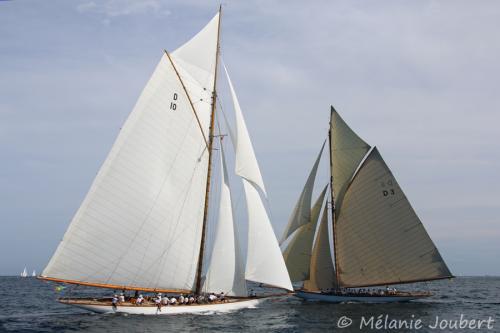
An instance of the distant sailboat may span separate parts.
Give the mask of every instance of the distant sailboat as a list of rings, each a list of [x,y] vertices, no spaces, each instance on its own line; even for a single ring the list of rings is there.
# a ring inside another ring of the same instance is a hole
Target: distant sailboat
[[[235,110],[236,132],[227,129],[234,141],[236,175],[242,180],[248,212],[248,244],[246,262],[240,251],[236,232],[238,224],[234,217],[228,175],[222,141],[224,134],[219,128],[219,115],[216,111],[220,18],[220,9],[213,19],[192,39],[170,54],[166,51],[125,124],[58,248],[40,277],[43,280],[113,289],[174,294],[186,293],[194,295],[223,292],[227,295],[226,302],[163,307],[160,311],[154,304],[138,306],[125,302],[113,308],[110,299],[60,299],[60,302],[99,312],[117,312],[143,314],[167,314],[212,311],[224,311],[255,306],[261,297],[248,297],[246,281],[254,281],[284,289],[293,290],[278,243],[262,200],[266,193],[250,138],[233,86],[227,75]],[[217,223],[212,254],[208,263],[205,257],[206,237],[211,196],[212,163],[214,151],[220,151],[220,192]]]
[[[27,277],[28,275],[27,271],[27,267],[26,266],[22,272],[21,271],[20,277]]]
[[[32,277],[36,277],[36,272],[34,269],[32,272],[32,276],[31,274]]]
[[[431,296],[424,292],[404,292],[389,288],[374,291],[365,288],[375,286],[384,286],[452,278],[452,275],[397,182],[376,148],[368,145],[349,127],[332,106],[329,135],[330,176],[330,200],[323,204],[327,186],[322,191],[311,209],[311,199],[317,170],[323,148],[317,158],[283,235],[282,240],[290,239],[284,251],[284,257],[292,282],[303,282],[303,287],[296,291],[296,296],[309,300],[317,300],[329,302],[395,302],[406,301]],[[331,252],[328,225],[331,211],[333,254]],[[317,228],[320,211],[324,204],[322,215]]]

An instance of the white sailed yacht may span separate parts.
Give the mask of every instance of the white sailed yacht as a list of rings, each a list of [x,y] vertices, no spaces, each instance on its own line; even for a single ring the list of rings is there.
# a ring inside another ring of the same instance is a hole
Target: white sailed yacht
[[[32,272],[32,276],[31,274],[32,277],[36,277],[36,272],[34,269]]]
[[[376,147],[371,147],[352,131],[332,106],[329,135],[330,179],[311,208],[311,201],[315,179],[324,144],[316,160],[282,237],[282,243],[289,239],[284,251],[284,257],[292,282],[303,282],[303,286],[296,291],[296,296],[309,300],[332,302],[367,302],[374,303],[407,301],[430,296],[427,292],[403,292],[387,286],[441,279],[447,279],[453,277],[415,212]],[[324,202],[328,187],[330,191],[329,200]],[[333,244],[333,255],[329,245],[331,240]],[[328,224],[332,222],[331,235]],[[377,286],[387,288],[373,290]],[[322,210],[322,216],[317,225]]]
[[[27,277],[28,275],[27,271],[27,267],[26,266],[22,272],[21,271],[20,277]]]
[[[142,305],[135,305],[133,296],[113,306],[111,299],[63,298],[59,302],[98,312],[112,312],[138,314],[170,314],[212,311],[227,311],[255,306],[263,297],[248,296],[246,281],[253,281],[287,290],[293,290],[285,264],[264,203],[266,192],[250,138],[233,86],[227,75],[234,107],[235,132],[227,126],[223,131],[218,104],[217,75],[219,68],[219,42],[221,10],[197,35],[173,52],[165,52],[122,129],[83,202],[74,217],[55,253],[40,276],[43,280],[118,290],[161,293],[170,297],[182,294],[201,295],[224,292],[226,298],[224,302],[202,302],[189,305],[170,305],[159,308],[151,300]],[[241,222],[235,220],[224,145],[233,140],[235,173],[241,182],[246,201],[248,216],[247,251],[240,251],[237,230]],[[207,235],[214,234],[210,256]],[[215,232],[206,232],[213,223]],[[231,134],[229,140],[223,140],[226,133]],[[211,172],[216,167],[220,172]]]

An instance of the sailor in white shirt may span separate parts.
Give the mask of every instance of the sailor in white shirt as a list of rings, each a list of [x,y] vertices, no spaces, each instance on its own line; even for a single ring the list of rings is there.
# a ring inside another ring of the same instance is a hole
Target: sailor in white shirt
[[[216,300],[217,298],[213,293],[209,295],[208,298],[210,302],[212,302]]]
[[[120,303],[121,301],[121,303],[125,302],[125,297],[123,292],[121,293],[120,294],[120,295],[118,299]]]
[[[156,298],[154,299],[155,305],[156,305],[158,310],[161,311],[161,293],[158,293]]]
[[[179,301],[180,304],[183,304],[184,302],[184,298],[183,294],[180,294]]]
[[[161,303],[164,305],[169,305],[169,300],[168,296],[163,296],[165,297],[162,297]]]
[[[141,293],[138,298],[136,300],[136,304],[138,305],[142,305],[142,304],[144,301],[143,295]]]
[[[174,297],[173,296],[170,300],[170,303],[171,305],[175,305],[177,303],[177,299]]]

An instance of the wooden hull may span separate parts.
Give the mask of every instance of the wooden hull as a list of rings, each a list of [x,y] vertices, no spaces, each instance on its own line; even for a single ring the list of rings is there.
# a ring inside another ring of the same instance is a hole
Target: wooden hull
[[[431,294],[421,293],[417,293],[413,294],[407,293],[397,295],[377,296],[362,296],[354,294],[347,295],[327,294],[316,292],[311,292],[299,290],[294,295],[308,301],[318,301],[332,303],[348,303],[352,302],[367,303],[385,303],[406,302],[431,296]]]
[[[231,299],[224,303],[199,304],[185,305],[174,305],[162,306],[160,311],[155,305],[143,305],[139,306],[128,304],[130,305],[118,305],[114,310],[110,302],[104,302],[81,299],[59,299],[60,303],[74,306],[97,313],[118,313],[127,314],[150,315],[166,315],[192,313],[230,312],[246,308],[255,308],[262,299],[260,298],[247,298],[243,299]]]

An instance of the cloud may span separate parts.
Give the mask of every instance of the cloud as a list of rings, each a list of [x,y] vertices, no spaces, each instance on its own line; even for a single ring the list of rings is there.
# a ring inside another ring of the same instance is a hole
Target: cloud
[[[101,1],[97,3],[92,1],[81,3],[77,6],[77,10],[82,13],[95,13],[102,14],[108,17],[114,17],[153,13],[164,16],[168,16],[171,12],[164,8],[163,4],[157,0],[144,0],[140,1],[126,0],[109,0],[105,1]]]

